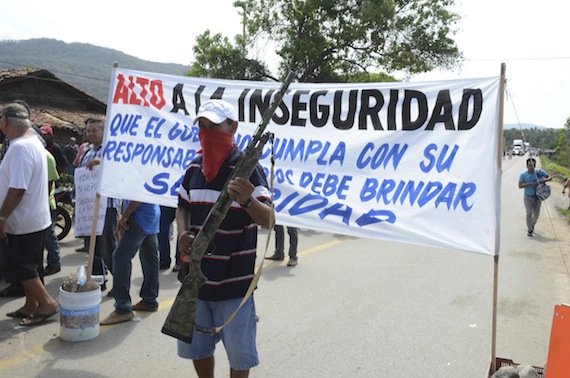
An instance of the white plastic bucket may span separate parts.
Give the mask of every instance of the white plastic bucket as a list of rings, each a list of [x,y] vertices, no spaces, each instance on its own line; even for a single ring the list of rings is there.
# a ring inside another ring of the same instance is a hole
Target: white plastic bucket
[[[60,312],[60,338],[67,341],[80,341],[89,340],[98,336],[99,332],[99,317],[101,298],[101,292],[100,287],[96,290],[84,292],[68,292],[60,288],[59,296]]]

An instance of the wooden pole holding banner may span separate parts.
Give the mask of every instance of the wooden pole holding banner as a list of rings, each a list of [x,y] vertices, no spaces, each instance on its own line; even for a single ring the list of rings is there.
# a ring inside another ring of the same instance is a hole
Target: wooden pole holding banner
[[[100,203],[101,197],[99,193],[96,193],[95,206],[91,234],[88,253],[87,277],[87,281],[91,280],[94,258],[94,253],[96,241],[99,210]]]
[[[94,255],[96,240],[97,227],[98,223],[99,209],[101,198],[100,194],[97,191],[96,196],[94,214],[93,220],[90,240],[89,247],[87,271],[87,278],[88,282],[91,279],[94,259]],[[119,63],[115,61],[112,67],[117,68]],[[101,164],[101,176],[102,174],[103,164]]]
[[[494,261],[492,312],[492,334],[491,357],[491,367],[490,371],[494,373],[496,370],[496,348],[497,326],[497,313],[498,291],[498,274],[499,260],[500,238],[500,212],[496,210],[497,220],[496,237]],[[497,131],[498,135],[497,141],[498,145],[498,157],[497,155],[499,172],[502,176],[503,144],[503,126],[504,104],[505,81],[506,63],[501,63],[501,71],[499,91],[499,115]],[[501,186],[500,184],[496,191],[497,195],[500,196],[501,190]],[[500,201],[495,202],[500,204]]]

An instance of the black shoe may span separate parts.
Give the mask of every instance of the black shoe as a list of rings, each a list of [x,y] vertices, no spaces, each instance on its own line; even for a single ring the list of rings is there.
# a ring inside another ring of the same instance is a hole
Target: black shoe
[[[277,261],[282,261],[284,260],[284,256],[280,256],[280,255],[275,254],[273,255],[265,258],[265,259]]]
[[[26,296],[22,287],[14,286],[16,285],[12,284],[11,285],[1,290],[0,291],[0,297],[13,297],[18,298]]]
[[[113,298],[114,296],[113,290],[112,289],[105,295],[108,297]]]
[[[161,262],[160,265],[160,270],[164,270],[169,269],[170,265],[170,262]]]
[[[527,236],[532,237],[533,237],[533,231],[529,231],[527,235]]]
[[[181,266],[178,262],[178,264],[175,264],[172,270],[172,272],[179,272],[181,268]]]
[[[47,276],[55,274],[61,271],[61,267],[59,266],[47,266],[44,271],[44,276]]]

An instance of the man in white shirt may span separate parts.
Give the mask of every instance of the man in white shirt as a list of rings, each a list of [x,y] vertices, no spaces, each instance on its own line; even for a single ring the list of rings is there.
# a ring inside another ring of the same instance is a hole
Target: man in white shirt
[[[45,234],[51,223],[48,198],[47,161],[44,148],[30,129],[29,113],[25,107],[16,103],[10,103],[3,108],[0,119],[0,129],[10,140],[10,148],[0,164],[0,181],[7,185],[0,185],[0,240],[6,252],[5,256],[12,268],[13,279],[21,282],[26,296],[25,304],[17,310],[6,314],[10,317],[22,318],[19,324],[24,327],[42,324],[58,312],[58,304],[49,294],[38,276],[38,266],[43,263],[43,253],[45,242]]]

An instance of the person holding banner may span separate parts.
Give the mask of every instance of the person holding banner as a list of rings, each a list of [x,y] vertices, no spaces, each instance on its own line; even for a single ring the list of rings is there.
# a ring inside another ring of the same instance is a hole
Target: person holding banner
[[[117,241],[115,238],[115,232],[117,227],[118,215],[120,207],[120,200],[113,198],[108,198],[102,235],[96,237],[93,270],[92,275],[104,275],[108,269],[113,274],[112,259],[112,254],[117,246]],[[86,139],[90,144],[80,162],[79,167],[85,167],[91,169],[100,163],[101,155],[103,150],[102,146],[104,131],[104,123],[101,119],[89,118],[85,122],[85,127]],[[88,247],[90,237],[87,237],[85,243]],[[106,290],[106,283],[103,283],[102,290]]]
[[[526,160],[527,170],[521,173],[519,177],[519,182],[518,184],[519,188],[524,189],[524,203],[526,211],[526,221],[529,237],[533,237],[534,228],[540,213],[541,202],[536,194],[536,188],[539,182],[544,183],[553,179],[545,170],[538,168],[536,170],[536,161],[533,157]]]
[[[221,326],[240,305],[254,276],[254,272],[257,244],[257,226],[268,227],[272,211],[270,194],[263,168],[258,164],[250,178],[238,177],[228,183],[227,192],[234,201],[201,262],[201,269],[208,279],[199,290],[196,306],[195,325],[204,327]],[[179,197],[176,218],[181,259],[188,261],[194,237],[201,227],[220,194],[235,165],[243,153],[232,141],[238,125],[236,112],[232,105],[222,100],[209,100],[200,107],[194,122],[199,124],[199,138],[203,153],[195,158],[187,169],[179,189]],[[198,377],[214,377],[214,354],[216,342],[222,340],[228,356],[232,377],[247,377],[251,368],[259,364],[256,346],[256,328],[257,318],[253,296],[250,296],[232,319],[218,334],[194,332],[191,344],[178,340],[178,356],[192,360]]]

